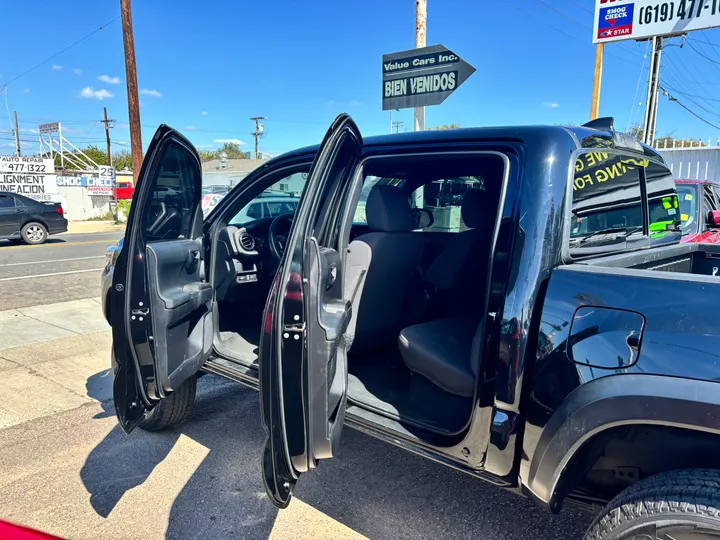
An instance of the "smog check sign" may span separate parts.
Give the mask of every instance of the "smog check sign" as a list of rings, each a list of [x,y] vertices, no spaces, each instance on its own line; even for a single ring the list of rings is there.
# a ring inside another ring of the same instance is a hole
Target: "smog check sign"
[[[383,91],[382,96],[383,110],[388,110],[436,105],[441,103],[475,72],[475,68],[469,64],[453,52],[442,45],[433,46],[383,55],[382,74]]]
[[[689,31],[720,27],[720,0],[596,0],[593,42],[598,43],[630,39],[641,40],[657,36],[669,36],[685,34]]]
[[[633,19],[634,3],[623,5],[613,6],[601,8],[598,23],[597,39],[604,39],[616,37],[631,36],[633,29]]]

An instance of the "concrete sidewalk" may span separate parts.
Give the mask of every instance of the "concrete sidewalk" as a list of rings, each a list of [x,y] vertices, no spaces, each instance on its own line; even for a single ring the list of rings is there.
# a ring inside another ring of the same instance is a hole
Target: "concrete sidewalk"
[[[111,378],[109,370],[109,359],[111,343],[111,332],[102,314],[99,299],[85,299],[0,312],[0,429],[36,418],[72,409],[89,402],[111,399]]]
[[[125,223],[117,224],[113,221],[72,221],[68,223],[68,234],[85,234],[103,232],[124,232],[125,228]]]

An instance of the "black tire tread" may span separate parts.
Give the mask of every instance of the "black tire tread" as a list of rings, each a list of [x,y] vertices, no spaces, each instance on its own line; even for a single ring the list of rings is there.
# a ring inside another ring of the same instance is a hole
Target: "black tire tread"
[[[146,431],[154,432],[163,430],[178,424],[185,420],[191,411],[195,400],[196,390],[196,377],[192,376],[187,380],[176,390],[169,396],[158,403],[148,415],[139,422],[138,426],[142,429]]]
[[[590,526],[586,535],[586,540],[604,540],[614,531],[626,524],[631,520],[656,515],[676,514],[680,517],[689,517],[716,518],[720,526],[720,471],[707,469],[692,469],[671,471],[657,474],[639,482],[623,491],[608,504]]]

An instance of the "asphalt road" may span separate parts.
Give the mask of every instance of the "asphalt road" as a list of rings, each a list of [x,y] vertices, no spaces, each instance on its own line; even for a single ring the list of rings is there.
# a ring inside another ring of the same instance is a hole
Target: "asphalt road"
[[[123,233],[113,232],[111,233],[71,234],[58,235],[50,237],[47,243],[37,246],[29,246],[0,240],[0,311],[78,299],[98,297],[99,293],[99,276],[104,263],[104,257],[107,247],[115,243]]]
[[[257,393],[220,377],[208,376],[200,378],[196,406],[188,421],[167,432],[149,433],[138,430],[126,437],[117,426],[111,402],[92,403],[48,417],[40,418],[0,431],[0,513],[8,518],[73,538],[321,538],[349,538],[334,531],[349,529],[369,538],[395,539],[428,538],[490,538],[497,540],[534,538],[571,540],[580,539],[590,520],[586,515],[568,510],[555,517],[519,496],[346,428],[343,433],[339,456],[300,478],[295,495],[298,504],[280,512],[266,498],[260,474],[260,458],[264,435],[260,425]],[[88,394],[107,395],[107,370],[87,379]]]

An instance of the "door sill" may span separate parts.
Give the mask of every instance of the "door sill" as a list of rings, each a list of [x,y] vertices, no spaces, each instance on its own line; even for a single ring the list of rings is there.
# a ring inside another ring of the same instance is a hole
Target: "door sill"
[[[259,390],[258,370],[256,366],[249,366],[220,357],[212,357],[205,362],[201,368],[202,371],[223,377],[240,383],[255,390]]]

